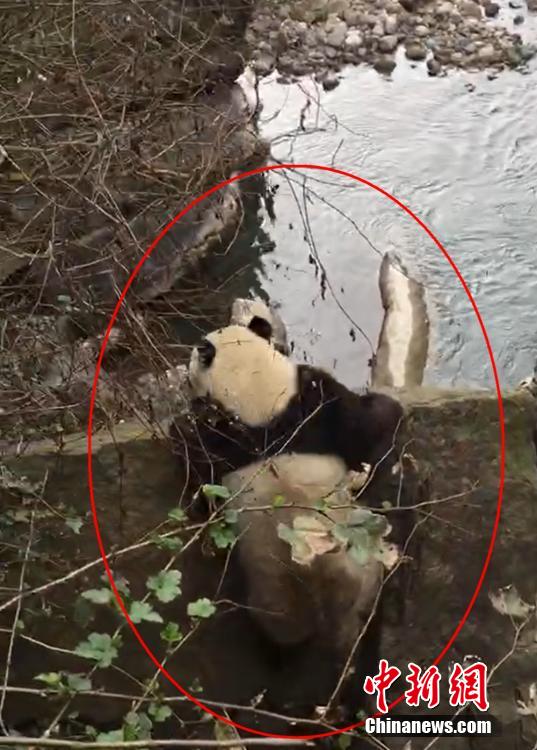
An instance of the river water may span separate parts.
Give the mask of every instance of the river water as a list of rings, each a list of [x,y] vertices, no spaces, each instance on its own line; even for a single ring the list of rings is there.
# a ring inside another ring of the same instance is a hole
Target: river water
[[[326,93],[310,78],[291,85],[279,82],[277,74],[263,80],[259,89],[263,104],[260,127],[264,135],[271,139],[275,161],[336,166],[373,182],[398,198],[425,222],[447,249],[466,281],[479,308],[493,348],[502,386],[512,386],[532,371],[537,352],[537,69],[534,63],[527,74],[508,71],[490,81],[486,74],[453,73],[438,79],[428,78],[424,65],[408,65],[402,54],[390,80],[365,67],[343,70],[338,88]],[[433,330],[426,381],[437,384],[487,387],[494,383],[483,336],[464,290],[438,247],[400,207],[365,185],[317,171],[296,169],[271,174],[268,182],[276,188],[273,222],[265,209],[257,217],[259,232],[245,244],[239,237],[243,258],[254,248],[271,246],[257,267],[255,284],[281,305],[281,311],[295,345],[295,355],[331,369],[350,386],[360,386],[368,379],[368,360],[377,340],[381,319],[377,274],[382,253],[395,249],[413,275],[424,283]]]

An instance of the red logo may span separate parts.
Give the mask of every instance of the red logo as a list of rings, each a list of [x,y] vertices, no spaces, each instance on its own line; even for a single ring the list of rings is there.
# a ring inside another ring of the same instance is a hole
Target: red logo
[[[486,681],[487,669],[486,665],[482,663],[473,664],[465,669],[461,665],[457,663],[450,675],[449,680],[450,706],[461,706],[467,703],[474,703],[479,710],[484,711],[488,710],[489,704],[487,697],[486,690],[487,685]]]
[[[422,669],[414,663],[409,663],[409,673],[405,680],[412,686],[405,693],[405,697],[407,705],[412,706],[418,706],[421,700],[427,702],[429,709],[438,706],[440,698],[440,690],[439,688],[441,676],[437,666],[430,666],[422,675]]]
[[[383,713],[387,713],[388,710],[385,696],[386,692],[401,675],[401,671],[395,667],[389,667],[387,660],[381,659],[380,661],[378,674],[373,677],[367,676],[364,682],[364,691],[370,695],[377,693],[377,709]]]

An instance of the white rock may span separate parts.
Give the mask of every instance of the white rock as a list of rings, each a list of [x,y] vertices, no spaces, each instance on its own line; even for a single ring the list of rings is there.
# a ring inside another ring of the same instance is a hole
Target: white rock
[[[247,119],[253,117],[256,113],[259,107],[258,88],[258,82],[255,70],[251,67],[247,66],[241,75],[236,80],[236,82],[242,91],[244,99],[242,110]]]
[[[308,26],[303,22],[297,22],[290,19],[286,19],[281,23],[278,34],[279,43],[285,48],[294,45],[302,39]]]
[[[340,47],[344,44],[346,37],[348,29],[347,24],[343,21],[339,21],[333,24],[330,29],[326,28],[327,32],[327,36],[326,40],[327,44],[331,46],[336,48]]]
[[[347,33],[345,39],[345,48],[353,51],[358,50],[362,46],[363,42],[363,38],[361,33],[356,29],[350,29]]]
[[[439,6],[435,10],[435,15],[438,17],[443,17],[450,16],[453,10],[453,6],[451,2],[441,2]]]
[[[494,61],[496,57],[496,52],[492,44],[487,44],[480,49],[477,53],[479,60],[485,63],[489,63]]]
[[[393,15],[388,15],[384,20],[384,29],[386,34],[389,35],[393,34],[397,31],[398,21],[397,16]]]

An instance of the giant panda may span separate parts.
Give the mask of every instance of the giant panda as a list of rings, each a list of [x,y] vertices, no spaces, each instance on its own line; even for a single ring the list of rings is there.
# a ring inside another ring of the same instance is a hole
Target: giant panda
[[[268,320],[254,315],[248,326],[230,325],[209,333],[192,352],[188,370],[188,382],[200,445],[201,463],[193,457],[197,469],[204,465],[204,480],[216,480],[229,471],[240,469],[261,458],[281,454],[311,454],[328,463],[335,484],[350,470],[361,471],[364,463],[374,466],[389,454],[404,411],[401,404],[390,396],[380,393],[357,394],[351,391],[329,373],[317,367],[296,363],[271,345],[272,327]]]
[[[273,332],[269,320],[254,315],[248,325],[231,325],[209,333],[193,351],[187,372],[194,420],[188,441],[188,463],[200,484],[213,483],[225,485],[233,495],[229,505],[239,510],[237,556],[246,584],[248,610],[269,644],[288,658],[304,644],[315,641],[329,647],[334,673],[340,675],[363,627],[371,620],[351,662],[355,674],[340,691],[346,718],[352,721],[365,698],[361,689],[364,677],[378,664],[379,621],[373,610],[379,599],[383,577],[383,566],[375,560],[359,566],[344,549],[336,549],[316,557],[309,566],[293,561],[290,546],[278,533],[280,523],[290,526],[298,515],[322,518],[315,506],[324,498],[326,514],[335,522],[344,520],[350,504],[344,502],[349,475],[369,464],[373,475],[390,454],[403,411],[398,401],[386,395],[378,393],[354,394],[329,373],[311,365],[298,364],[272,346]],[[276,495],[285,498],[282,507],[273,508]]]

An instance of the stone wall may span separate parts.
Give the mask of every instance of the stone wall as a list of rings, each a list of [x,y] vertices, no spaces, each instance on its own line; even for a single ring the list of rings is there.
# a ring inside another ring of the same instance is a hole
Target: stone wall
[[[90,513],[86,477],[86,444],[84,435],[70,435],[62,446],[35,442],[22,456],[6,450],[2,458],[2,512],[0,532],[10,554],[1,570],[4,592],[0,606],[0,650],[5,652],[14,618],[22,559],[28,544],[31,514],[35,512],[24,586],[43,590],[23,598],[20,618],[25,628],[16,631],[4,716],[9,723],[22,727],[53,716],[62,702],[37,691],[44,686],[33,679],[37,673],[61,671],[85,673],[93,664],[71,652],[91,632],[112,633],[124,620],[111,606],[93,605],[79,596],[85,590],[105,587]],[[176,554],[172,568],[182,571],[182,596],[169,603],[151,600],[164,621],[177,622],[183,632],[195,631],[166,663],[171,673],[187,688],[199,680],[204,690],[199,697],[244,706],[267,685],[271,672],[259,658],[259,648],[244,611],[233,608],[220,588],[227,555],[207,542],[188,542],[180,552],[165,551],[158,536],[175,529],[167,514],[177,506],[185,478],[177,474],[167,444],[134,423],[126,423],[93,437],[93,458],[96,504],[105,547],[110,553],[134,545],[134,549],[109,558],[115,576],[128,580],[133,598],[143,598],[147,576],[159,571]],[[464,612],[478,580],[488,546],[496,512],[499,476],[499,424],[496,398],[487,392],[444,392],[420,388],[400,393],[408,412],[404,441],[429,491],[419,509],[419,554],[414,561],[404,623],[393,622],[386,628],[383,655],[404,670],[410,659],[426,667],[444,646]],[[476,654],[492,668],[512,649],[516,621],[497,613],[487,594],[514,584],[524,601],[534,603],[537,590],[537,479],[531,434],[535,421],[535,403],[525,392],[504,395],[507,444],[505,495],[498,538],[492,562],[479,598],[445,662]],[[534,616],[530,615],[516,648],[495,673],[490,689],[491,711],[503,723],[503,739],[473,740],[472,748],[532,746],[514,743],[521,733],[535,741],[535,723],[517,714],[515,693],[526,694],[537,671]],[[144,681],[154,675],[154,667],[130,631],[124,626],[116,667],[96,670],[91,685],[112,694],[140,694],[132,680]],[[72,702],[90,724],[117,727],[128,708],[125,699],[78,695]],[[185,608],[202,596],[217,602],[215,615],[194,626]],[[164,656],[160,623],[142,622],[138,628],[158,657]],[[188,717],[184,700],[164,677],[159,682],[162,693],[175,700],[172,707]],[[249,711],[237,714],[240,721],[274,731],[269,720]],[[173,535],[191,541],[196,529],[182,527]],[[34,692],[14,693],[14,686]],[[460,740],[454,747],[470,747]],[[411,748],[424,746],[414,739]],[[453,746],[444,738],[442,748]],[[45,480],[44,490],[35,484]]]

